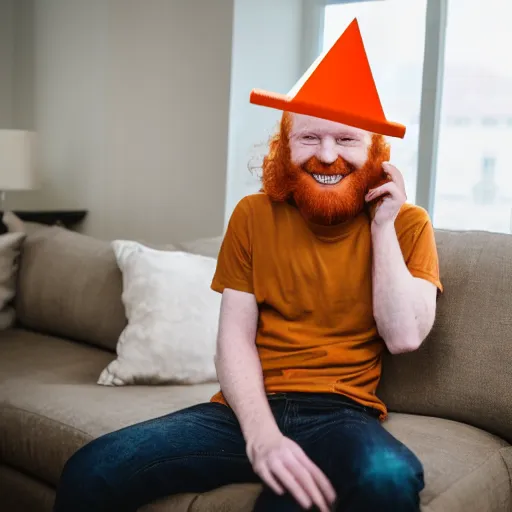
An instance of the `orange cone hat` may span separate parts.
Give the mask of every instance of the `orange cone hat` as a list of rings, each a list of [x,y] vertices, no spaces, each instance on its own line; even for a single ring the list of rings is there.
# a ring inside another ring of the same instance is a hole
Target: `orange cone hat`
[[[253,89],[250,96],[251,103],[290,112],[308,115],[334,121],[384,135],[403,138],[405,134],[405,126],[386,120],[364,46],[357,19],[354,19],[330,50],[316,60],[290,92],[286,95]]]

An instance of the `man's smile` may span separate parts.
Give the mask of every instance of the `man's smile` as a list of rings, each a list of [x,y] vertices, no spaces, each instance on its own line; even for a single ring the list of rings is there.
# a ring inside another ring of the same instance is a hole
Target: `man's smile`
[[[331,175],[319,174],[311,173],[311,176],[319,183],[325,185],[334,185],[340,182],[345,176],[342,174]]]

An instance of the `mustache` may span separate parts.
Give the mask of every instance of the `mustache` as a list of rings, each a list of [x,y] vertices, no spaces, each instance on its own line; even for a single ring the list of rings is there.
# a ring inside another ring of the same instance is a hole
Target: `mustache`
[[[353,172],[357,169],[356,166],[345,160],[341,157],[338,157],[334,162],[327,164],[321,161],[315,156],[314,156],[301,165],[302,169],[309,173],[313,174],[334,175],[347,175]]]

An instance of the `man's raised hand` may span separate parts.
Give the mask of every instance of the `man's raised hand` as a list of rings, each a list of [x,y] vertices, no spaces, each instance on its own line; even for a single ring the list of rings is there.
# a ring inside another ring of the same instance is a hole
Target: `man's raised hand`
[[[382,166],[384,171],[391,180],[374,189],[371,189],[366,195],[365,200],[369,203],[377,200],[378,203],[373,220],[374,225],[382,225],[394,222],[402,206],[407,199],[404,180],[400,171],[394,166],[388,162],[384,162]]]

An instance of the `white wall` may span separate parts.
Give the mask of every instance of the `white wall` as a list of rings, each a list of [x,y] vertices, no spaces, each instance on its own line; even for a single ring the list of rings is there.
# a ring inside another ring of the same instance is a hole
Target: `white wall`
[[[34,32],[33,20],[34,0],[0,0],[0,129],[25,129],[32,130],[34,126]],[[33,199],[33,194],[24,192],[9,192],[5,206],[7,208],[12,205],[23,207],[30,205]]]
[[[13,118],[13,85],[14,31],[13,27],[14,11],[14,0],[0,0],[0,129],[12,128]]]
[[[303,73],[304,61],[301,40],[303,23],[302,14],[303,0],[235,0],[231,86],[228,171],[225,223],[227,222],[237,202],[244,196],[258,191],[260,187],[259,174],[251,173],[248,168],[249,163],[261,163],[262,157],[268,148],[267,144],[270,137],[275,131],[282,113],[276,110],[249,104],[250,89],[259,88],[282,93],[287,93]]]
[[[8,194],[7,206],[17,209],[87,208],[90,212],[83,231],[102,238],[137,238],[159,243],[220,234],[238,199],[259,189],[259,175],[253,176],[247,167],[251,160],[260,164],[270,136],[275,131],[281,112],[249,104],[250,89],[257,87],[285,93],[292,87],[316,55],[310,55],[313,44],[301,36],[313,34],[309,9],[322,0],[152,0],[144,3],[136,0],[18,0],[15,16],[18,20],[9,69],[13,68],[20,101],[15,100],[9,115],[15,124],[38,130],[41,191]],[[0,100],[11,106],[13,98],[1,91]],[[15,0],[0,0],[0,4],[14,5]]]
[[[15,209],[91,209],[90,216],[93,223],[99,209],[104,207],[97,197],[92,196],[90,184],[95,182],[103,192],[103,181],[108,179],[109,172],[105,165],[106,149],[109,145],[106,136],[107,105],[105,100],[108,83],[106,72],[108,59],[107,28],[108,5],[101,0],[66,2],[62,0],[46,0],[42,2],[36,1],[33,16],[34,31],[33,74],[33,127],[37,133],[37,169],[41,188],[34,192],[8,195],[9,201]],[[115,207],[112,203],[111,218],[115,219]]]
[[[132,214],[124,227],[124,233],[133,232],[142,237],[149,230],[155,240],[184,239],[216,235],[222,233],[224,213],[230,83],[233,0],[189,0],[185,1],[153,0],[143,3],[137,0],[111,0],[110,27],[112,61],[117,64],[111,69],[107,101],[110,106],[109,132],[107,137],[113,148],[108,164],[111,174],[109,183],[110,195],[118,194],[119,215],[116,226],[119,231],[121,219],[133,212],[133,205],[140,204],[144,208],[137,217]]]
[[[34,124],[39,140],[39,167],[43,187],[37,193],[9,195],[9,206],[16,208],[83,208],[91,210],[83,230],[101,238],[136,238],[159,243],[220,234],[223,227],[226,178],[233,0],[141,1],[133,0],[47,0],[35,3],[34,106]],[[10,103],[7,94],[0,94]]]
[[[34,126],[35,76],[34,60],[35,52],[35,37],[34,22],[35,0],[13,0],[13,15],[12,33],[13,41],[13,51],[12,78],[13,86],[12,109],[12,128],[33,130]]]

